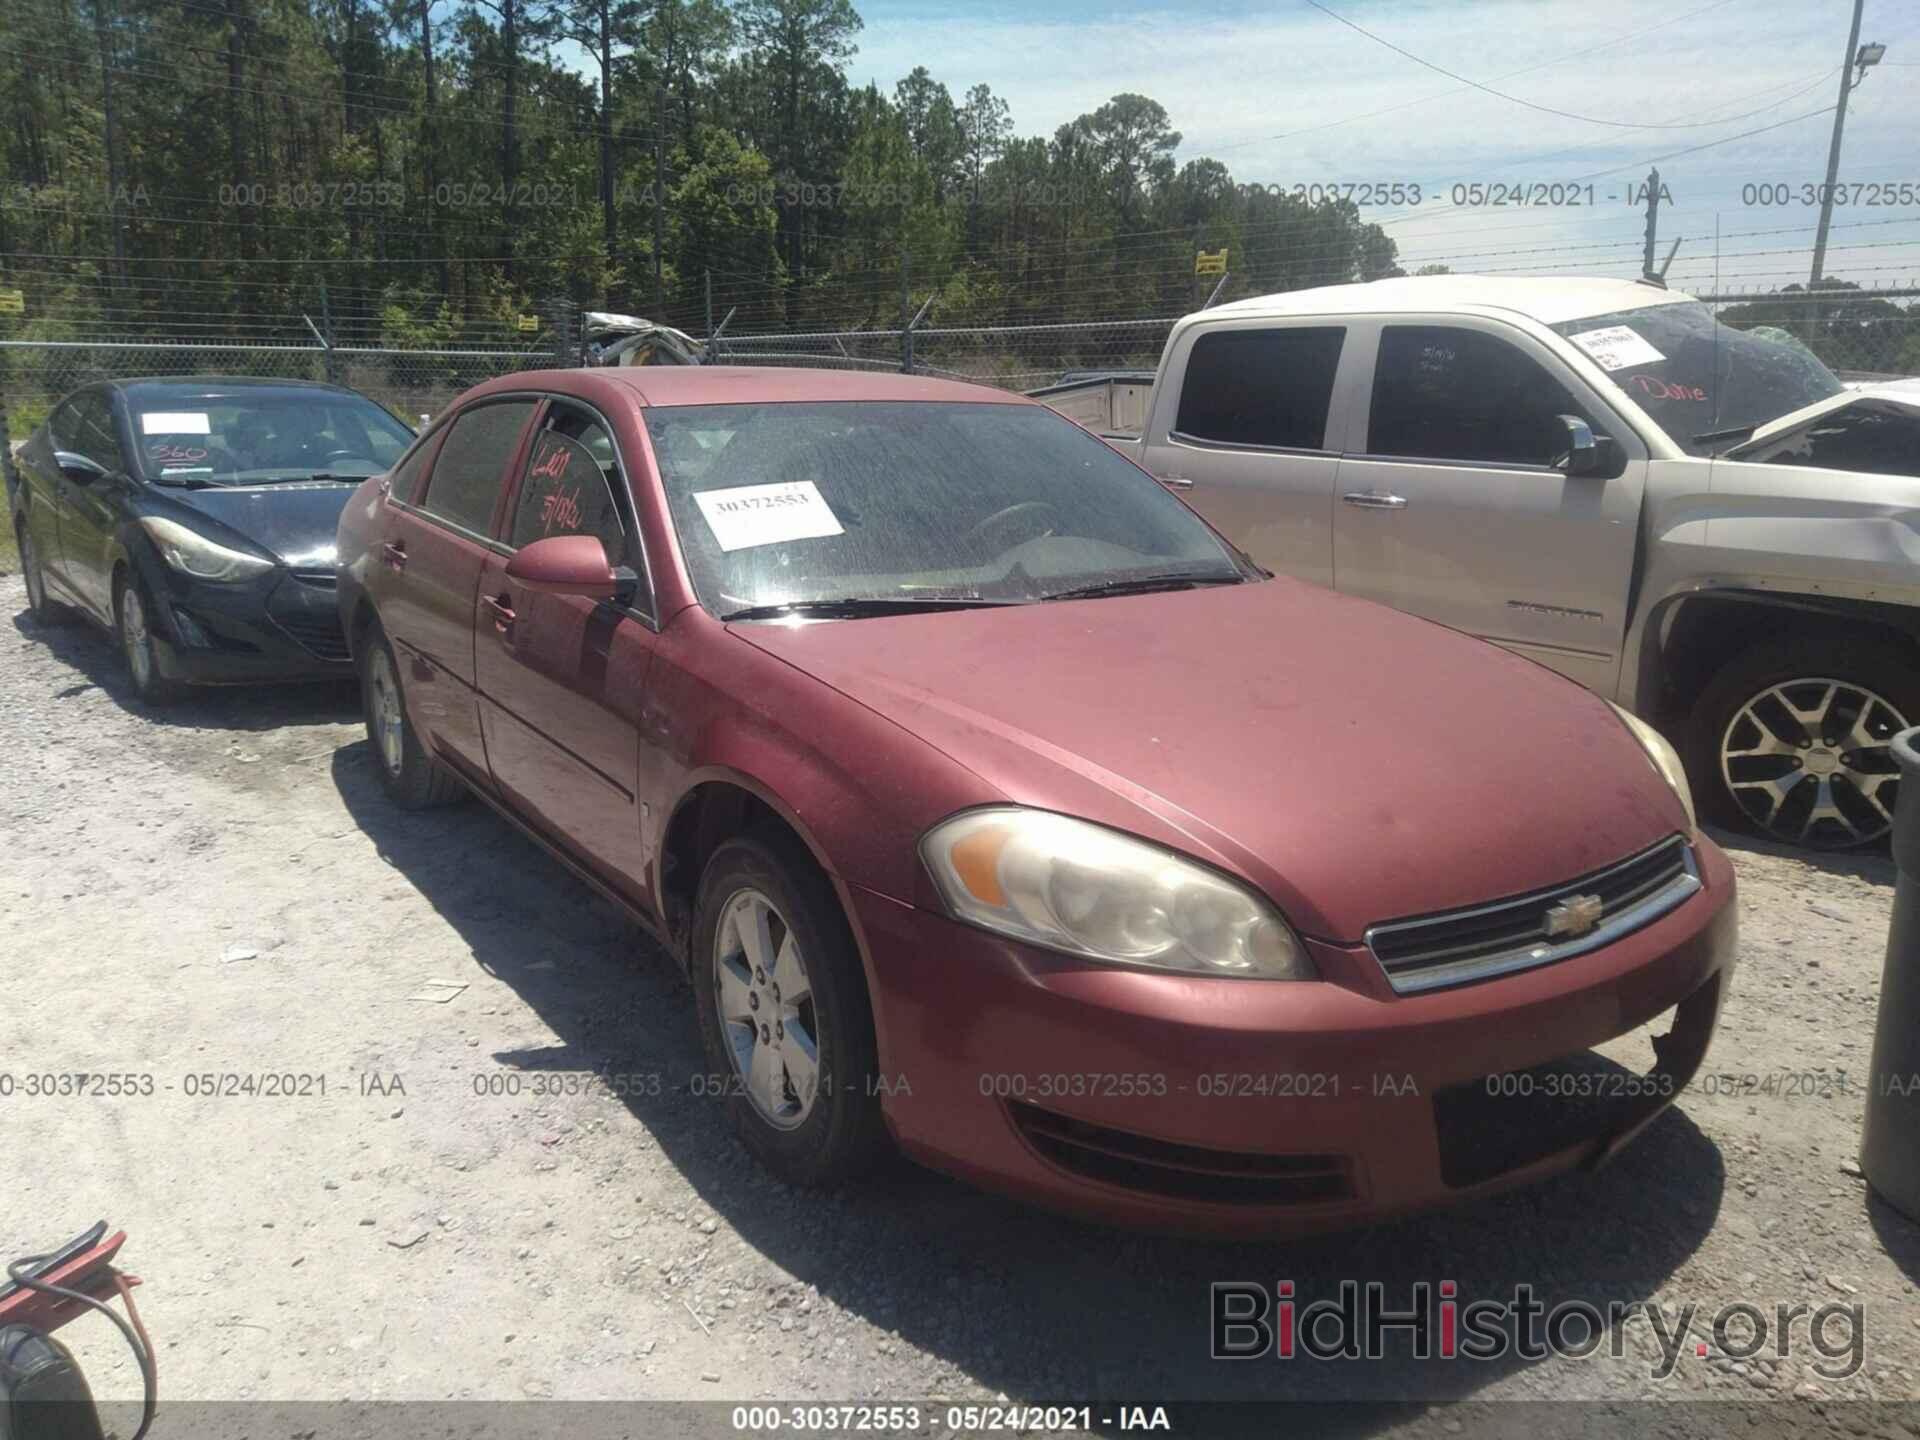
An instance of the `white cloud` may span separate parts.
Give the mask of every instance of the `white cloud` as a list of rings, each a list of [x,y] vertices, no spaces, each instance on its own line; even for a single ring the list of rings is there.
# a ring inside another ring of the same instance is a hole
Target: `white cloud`
[[[1653,158],[1831,105],[1849,16],[1846,0],[1735,0],[1684,19],[1708,0],[1482,0],[1329,1],[1345,16],[1435,63],[1549,107],[1622,122],[1726,121],[1694,128],[1616,129],[1543,113],[1457,85],[1301,4],[1240,12],[1216,8],[973,13],[872,1],[852,77],[885,87],[922,62],[957,95],[982,80],[1009,101],[1020,134],[1043,134],[1123,90],[1158,99],[1184,137],[1180,159],[1214,154],[1243,181],[1297,184],[1377,180],[1419,181],[1430,196],[1416,213],[1380,207],[1409,261],[1457,259],[1491,270],[1577,263],[1617,274],[1636,268],[1643,215],[1617,199]],[[1823,115],[1660,164],[1673,201],[1661,214],[1662,252],[1675,234],[1685,238],[1672,275],[1697,289],[1712,284],[1715,218],[1722,229],[1723,280],[1767,288],[1804,276],[1817,209],[1798,202],[1771,207],[1744,204],[1743,186],[1772,180],[1811,186],[1823,177],[1831,119]],[[1901,69],[1880,69],[1852,96],[1842,179],[1920,183],[1920,91]],[[1907,283],[1920,272],[1920,235],[1920,205],[1839,208],[1828,271],[1866,282]],[[1594,181],[1594,209],[1454,210],[1447,203],[1454,181],[1562,182],[1626,167]],[[1901,22],[1886,0],[1872,0],[1862,38],[1887,41],[1891,60],[1920,60],[1920,29]],[[1318,127],[1421,99],[1394,113]]]

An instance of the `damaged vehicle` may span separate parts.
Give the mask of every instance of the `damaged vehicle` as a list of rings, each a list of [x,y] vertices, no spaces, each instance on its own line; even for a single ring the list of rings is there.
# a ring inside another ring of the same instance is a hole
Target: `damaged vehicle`
[[[1878,841],[1889,831],[1898,779],[1888,742],[1920,714],[1920,391],[1900,382],[1849,388],[1798,341],[1727,327],[1695,298],[1638,280],[1447,275],[1398,278],[1251,298],[1190,315],[1176,325],[1164,350],[1145,427],[1138,439],[1110,437],[1263,565],[1427,617],[1511,649],[1572,678],[1675,734],[1705,815],[1793,844],[1833,849]]]
[[[1257,569],[1135,465],[1045,406],[998,391],[919,377],[719,366],[516,373],[470,390],[387,476],[364,483],[340,518],[340,614],[362,672],[370,755],[388,797],[407,810],[478,794],[659,938],[688,976],[708,1062],[693,1088],[771,1172],[796,1184],[843,1180],[887,1145],[986,1186],[1114,1222],[1248,1234],[1335,1227],[1476,1197],[1611,1156],[1682,1092],[1704,1056],[1734,969],[1737,928],[1733,869],[1695,823],[1678,757],[1651,727],[1534,664],[1425,622]],[[1605,1067],[1593,1049],[1645,1026],[1654,1040],[1644,1068]]]

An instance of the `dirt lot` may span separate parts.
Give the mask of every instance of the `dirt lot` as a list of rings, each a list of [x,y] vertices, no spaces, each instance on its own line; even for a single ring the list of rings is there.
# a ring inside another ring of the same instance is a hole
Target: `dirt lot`
[[[620,918],[479,805],[404,817],[382,801],[350,692],[212,693],[151,719],[131,708],[114,651],[87,629],[35,630],[17,577],[0,580],[1,1071],[16,1078],[0,1109],[10,1160],[0,1254],[51,1244],[103,1215],[129,1230],[168,1399],[1009,1396],[1042,1401],[1102,1394],[1174,1398],[1747,1398],[1920,1399],[1920,1232],[1871,1199],[1852,1169],[1893,878],[1884,856],[1816,860],[1735,845],[1744,903],[1742,963],[1709,1068],[1717,1077],[1758,1077],[1753,1094],[1702,1084],[1609,1169],[1463,1211],[1312,1243],[1228,1245],[1110,1234],[1026,1210],[899,1164],[853,1195],[797,1194],[760,1176],[686,1082],[701,1065],[685,987]],[[1418,1280],[1456,1279],[1467,1298],[1530,1283],[1545,1297],[1697,1304],[1860,1303],[1866,1363],[1851,1378],[1820,1378],[1810,1349],[1752,1365],[1687,1351],[1671,1378],[1652,1379],[1644,1322],[1621,1360],[1222,1365],[1207,1358],[1207,1282],[1293,1277],[1302,1296],[1332,1293],[1344,1276],[1384,1280],[1391,1298]],[[135,1393],[138,1378],[104,1324],[73,1327],[103,1392]],[[26,1095],[27,1077],[56,1070],[135,1077],[121,1098]],[[305,1095],[196,1095],[216,1075],[313,1077]],[[580,1082],[597,1071],[643,1078],[625,1098]],[[1767,1078],[1806,1072],[1832,1083],[1771,1090]]]

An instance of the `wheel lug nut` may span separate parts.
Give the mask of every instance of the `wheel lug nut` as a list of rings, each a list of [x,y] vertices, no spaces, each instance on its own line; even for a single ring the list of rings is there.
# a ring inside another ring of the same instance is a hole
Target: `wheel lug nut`
[[[763,969],[756,967],[755,974],[755,983],[763,985],[766,983],[766,975]]]
[[[749,1003],[750,1009],[757,1010],[760,1005],[760,999],[758,993],[749,991]]]
[[[771,1038],[770,1033],[767,1026],[763,1024],[760,1028],[761,1038],[763,1043],[771,1043]]]

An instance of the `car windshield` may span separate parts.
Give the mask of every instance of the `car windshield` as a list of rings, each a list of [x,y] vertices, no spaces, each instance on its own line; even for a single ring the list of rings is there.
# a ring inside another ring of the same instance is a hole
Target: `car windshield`
[[[1817,357],[1796,342],[1721,325],[1704,303],[1680,302],[1581,318],[1552,327],[1592,356],[1613,381],[1649,414],[1675,442],[1690,454],[1705,455],[1724,449],[1752,429],[1842,391],[1842,383]]]
[[[1042,406],[989,403],[838,402],[648,408],[644,413],[681,544],[702,604],[717,614],[827,604],[910,605],[914,603],[1018,603],[1091,593],[1235,582],[1251,577],[1230,549],[1177,499],[1103,442]]]
[[[318,474],[358,480],[387,470],[412,442],[412,432],[377,404],[358,396],[325,391],[263,391],[257,394],[241,390],[217,395],[184,391],[180,397],[142,397],[134,412],[135,436],[146,478],[164,483],[236,485],[307,479]]]

